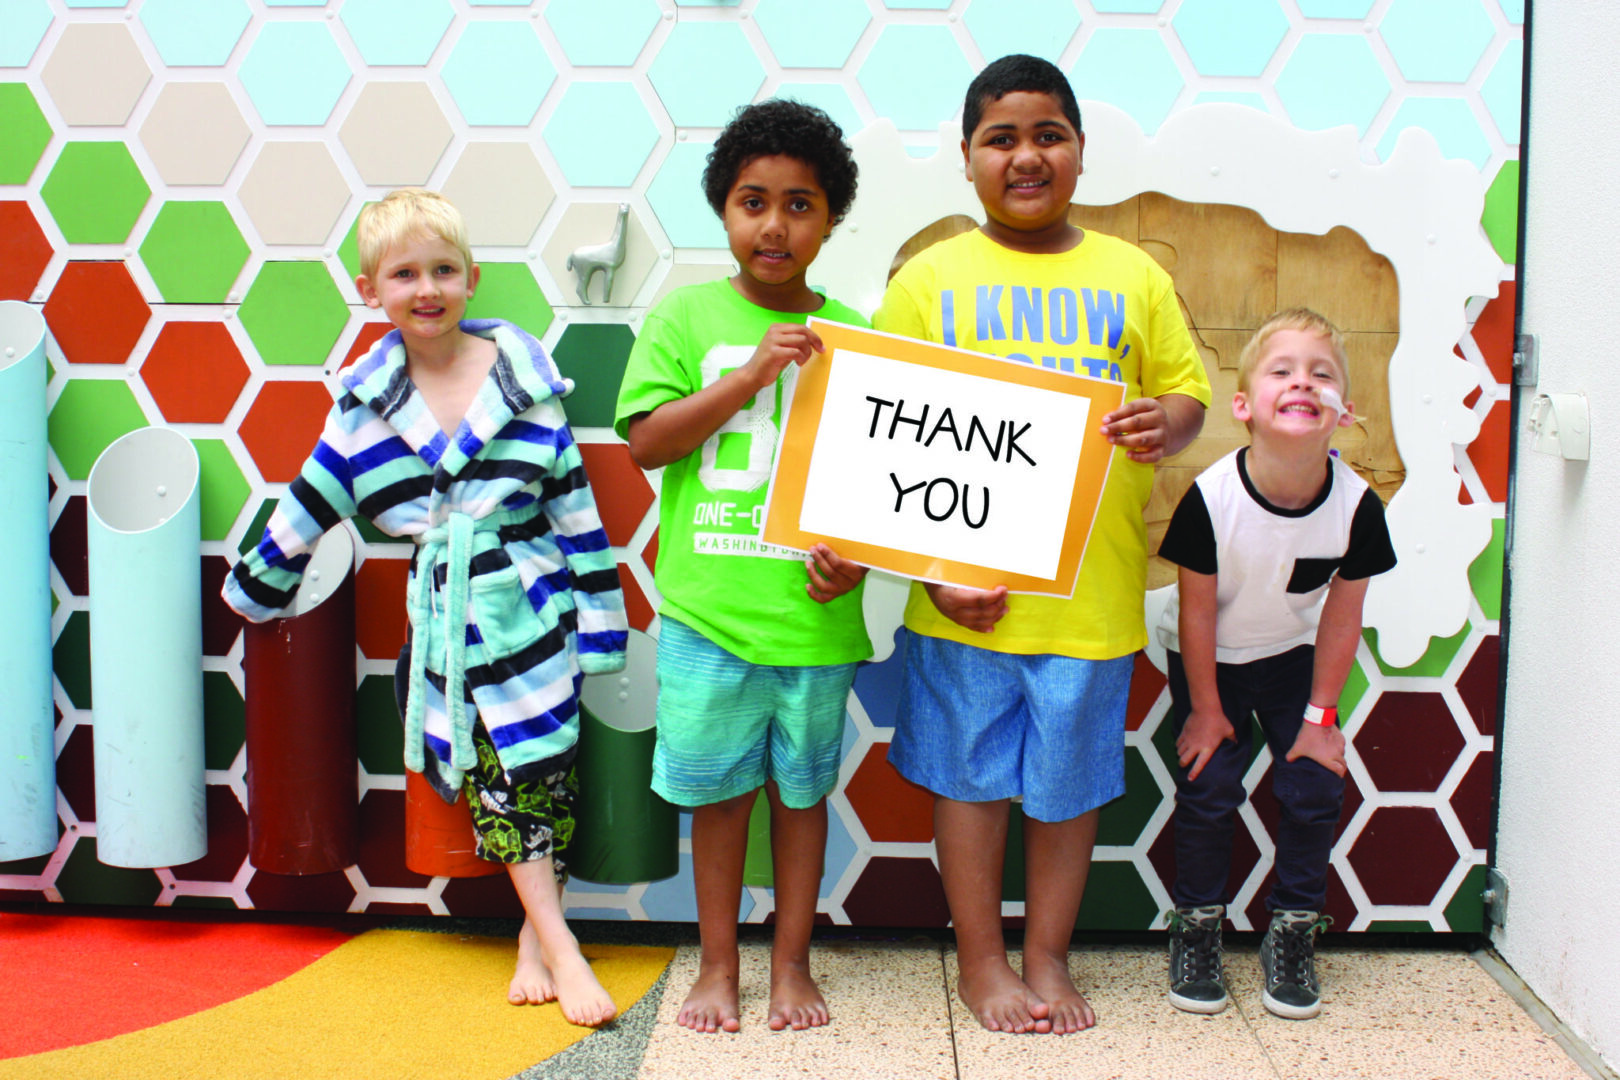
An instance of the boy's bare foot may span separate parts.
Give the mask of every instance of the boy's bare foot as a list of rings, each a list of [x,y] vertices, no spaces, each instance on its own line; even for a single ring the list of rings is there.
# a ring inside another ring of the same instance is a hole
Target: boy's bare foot
[[[1087,1000],[1078,992],[1069,974],[1066,955],[1060,958],[1040,953],[1025,952],[1023,962],[1023,982],[1050,1006],[1050,1033],[1059,1034],[1073,1033],[1095,1026],[1095,1015]]]
[[[514,974],[509,987],[508,998],[513,1005],[540,1004],[554,1000],[557,996],[556,982],[543,957],[537,933],[526,919],[519,934],[518,957]]]
[[[740,1030],[738,986],[738,970],[735,964],[712,963],[705,961],[700,963],[700,971],[677,1016],[677,1023],[692,1030],[707,1033],[722,1031],[730,1033]]]
[[[548,965],[555,979],[556,996],[564,1016],[572,1023],[583,1026],[596,1026],[612,1020],[617,1014],[616,1005],[597,979],[588,962],[578,951],[551,957]]]
[[[962,964],[958,986],[959,996],[986,1030],[1012,1033],[1045,1033],[1051,1030],[1050,1005],[1015,973],[1003,958],[972,965]]]
[[[799,1030],[827,1025],[830,1018],[826,1003],[805,964],[772,964],[768,1025],[771,1030],[778,1031],[788,1028]]]

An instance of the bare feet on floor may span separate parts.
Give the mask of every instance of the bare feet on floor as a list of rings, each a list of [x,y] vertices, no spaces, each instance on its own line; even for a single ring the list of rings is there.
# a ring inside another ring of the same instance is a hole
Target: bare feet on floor
[[[739,1031],[740,1026],[738,996],[738,969],[735,962],[728,964],[703,961],[696,979],[677,1016],[677,1023],[692,1030],[706,1033]]]
[[[519,934],[518,958],[514,974],[509,987],[508,998],[513,1005],[540,1004],[554,1000],[557,996],[556,982],[542,955],[537,934],[526,920]]]
[[[962,963],[957,993],[986,1030],[1013,1033],[1045,1033],[1051,1030],[1050,1005],[1019,977],[1002,958],[993,958],[976,964]]]
[[[825,1001],[810,973],[806,963],[779,964],[772,964],[768,1025],[771,1030],[778,1031],[786,1029],[799,1030],[826,1025],[829,1021],[829,1012]]]
[[[612,1020],[618,1013],[611,997],[600,984],[586,959],[576,949],[550,958],[548,965],[555,979],[557,999],[566,1018],[575,1025],[596,1026]]]
[[[1050,1032],[1056,1034],[1066,1034],[1082,1031],[1095,1025],[1095,1016],[1091,1006],[1075,987],[1069,974],[1066,955],[1059,957],[1025,951],[1023,962],[1023,982],[1049,1005]]]

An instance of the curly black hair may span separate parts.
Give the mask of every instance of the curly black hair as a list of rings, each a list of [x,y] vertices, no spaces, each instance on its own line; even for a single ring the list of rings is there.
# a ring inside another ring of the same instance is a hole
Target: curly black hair
[[[829,204],[829,227],[836,225],[846,216],[855,198],[858,169],[840,128],[822,109],[792,100],[773,99],[741,107],[718,137],[709,153],[702,180],[705,196],[717,215],[723,216],[726,200],[741,170],[750,162],[764,156],[784,155],[804,162],[813,169]]]
[[[1053,97],[1077,133],[1082,131],[1080,111],[1072,87],[1060,69],[1047,60],[1024,54],[1010,54],[993,61],[976,76],[966,92],[963,110],[963,137],[970,142],[983,114],[985,106],[1015,92],[1045,93]]]

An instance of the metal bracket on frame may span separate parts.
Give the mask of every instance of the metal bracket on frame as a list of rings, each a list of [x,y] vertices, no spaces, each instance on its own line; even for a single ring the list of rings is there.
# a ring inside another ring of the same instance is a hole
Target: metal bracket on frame
[[[1497,867],[1488,867],[1486,873],[1486,885],[1482,895],[1484,907],[1484,915],[1487,922],[1498,927],[1504,927],[1506,923],[1509,890],[1507,877]]]
[[[1539,344],[1537,336],[1533,334],[1521,334],[1516,337],[1512,359],[1513,367],[1513,381],[1516,386],[1534,387],[1538,383],[1539,367]]]

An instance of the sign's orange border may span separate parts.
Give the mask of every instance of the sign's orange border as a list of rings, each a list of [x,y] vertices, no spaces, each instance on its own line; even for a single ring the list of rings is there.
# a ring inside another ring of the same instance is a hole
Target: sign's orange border
[[[1056,577],[1049,579],[902,551],[845,537],[808,532],[799,527],[811,457],[833,365],[844,361],[837,354],[843,349],[944,370],[1020,384],[1091,400],[1091,421],[1121,407],[1125,385],[1082,375],[1070,374],[975,352],[815,319],[809,321],[827,349],[800,367],[790,411],[784,423],[762,539],[767,543],[804,551],[817,542],[825,543],[843,557],[869,567],[927,581],[987,589],[1003,584],[1015,592],[1068,596],[1072,593],[1115,448],[1101,434],[1100,423],[1088,421],[1074,478],[1066,529]]]

